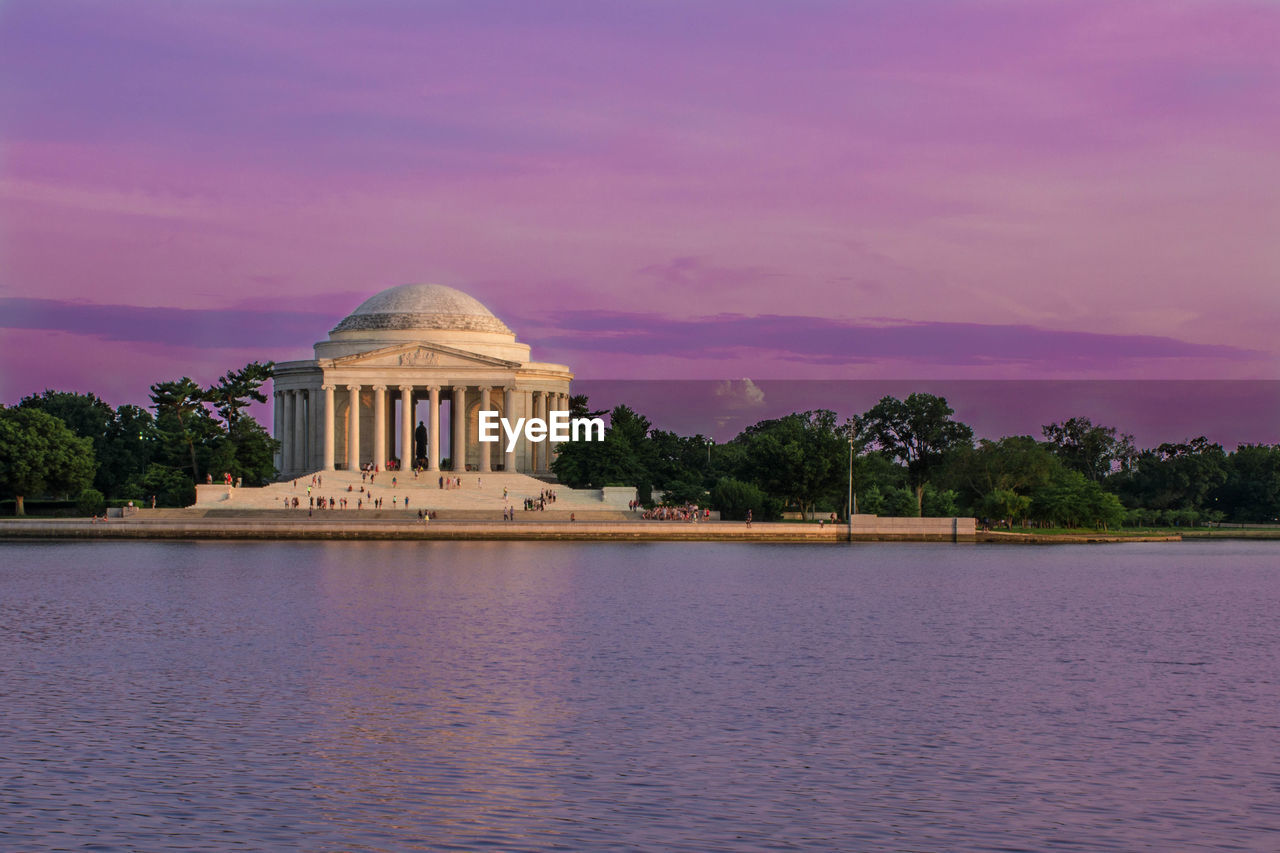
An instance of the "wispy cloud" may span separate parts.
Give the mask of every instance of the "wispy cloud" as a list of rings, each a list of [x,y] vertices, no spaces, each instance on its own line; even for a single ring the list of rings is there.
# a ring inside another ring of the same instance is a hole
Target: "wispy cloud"
[[[1254,360],[1260,353],[1233,346],[1192,343],[1169,337],[1050,330],[1027,325],[1014,325],[883,320],[868,322],[801,316],[725,314],[700,318],[673,318],[651,313],[596,311],[569,311],[556,315],[561,332],[543,337],[542,343],[564,349],[628,355],[718,358],[729,356],[759,356],[811,364],[834,365],[881,361],[903,361],[933,364],[997,364],[1013,362],[1089,367],[1126,360],[1205,358],[1230,360]]]
[[[0,299],[0,328],[53,331],[96,337],[105,340],[207,348],[241,349],[253,346],[274,349],[283,345],[308,345],[336,322],[334,315],[285,310],[223,309],[194,309],[101,304],[47,299],[17,297]]]
[[[1049,330],[1033,326],[893,320],[855,321],[805,316],[723,314],[699,318],[674,318],[655,313],[567,310],[554,315],[555,330],[539,336],[536,344],[565,351],[625,357],[653,356],[716,359],[736,357],[832,366],[882,361],[964,365],[1026,363],[1087,368],[1133,359],[1200,359],[1252,360],[1260,353],[1239,347],[1193,343],[1168,337]],[[309,346],[337,322],[341,315],[268,307],[212,309],[130,306],[18,297],[0,299],[0,328],[53,331],[137,343],[238,350],[255,345],[273,349]]]

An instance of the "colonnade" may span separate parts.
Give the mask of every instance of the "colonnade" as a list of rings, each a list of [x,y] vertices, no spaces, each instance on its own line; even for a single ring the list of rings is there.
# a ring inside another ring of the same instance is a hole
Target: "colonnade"
[[[519,462],[526,473],[548,473],[556,451],[549,440],[533,442],[522,439],[509,451],[505,434],[497,444],[479,442],[468,404],[478,400],[477,411],[497,409],[513,423],[519,417],[548,419],[552,411],[568,411],[569,393],[522,389],[512,385],[495,386],[383,384],[331,383],[314,388],[286,388],[275,391],[274,434],[282,445],[277,458],[277,469],[292,474],[318,469],[333,470],[341,460],[347,470],[357,470],[366,462],[382,467],[395,453],[398,426],[401,465],[413,465],[415,450],[415,413],[418,402],[427,401],[427,444],[425,458],[427,471],[441,471],[440,422],[441,394],[443,389],[451,403],[450,471],[464,472],[471,449],[478,451],[478,471],[483,474],[493,469],[492,453],[501,453],[503,471],[515,471]],[[337,391],[344,391],[347,405],[344,460],[336,459],[339,415]],[[361,395],[372,397],[372,437],[364,442],[361,437],[362,421],[368,411]],[[394,415],[394,393],[399,392],[401,410],[397,425]]]

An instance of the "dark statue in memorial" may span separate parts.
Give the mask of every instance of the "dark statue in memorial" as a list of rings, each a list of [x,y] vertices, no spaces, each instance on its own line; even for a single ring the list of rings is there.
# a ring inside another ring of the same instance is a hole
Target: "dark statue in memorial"
[[[416,428],[414,445],[415,449],[414,459],[425,461],[427,455],[428,435],[428,431],[424,424],[421,420]]]

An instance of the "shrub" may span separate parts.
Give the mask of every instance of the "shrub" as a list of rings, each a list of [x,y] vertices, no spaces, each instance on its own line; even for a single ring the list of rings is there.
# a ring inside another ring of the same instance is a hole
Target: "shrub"
[[[908,488],[889,488],[884,492],[883,515],[893,517],[918,517],[919,509],[914,493]]]
[[[753,520],[765,520],[780,516],[780,507],[777,501],[770,498],[755,485],[730,478],[721,478],[711,490],[711,506],[720,512],[722,520],[745,520],[748,509],[752,512]]]
[[[95,488],[86,488],[80,494],[76,504],[77,513],[84,516],[95,516],[104,513],[106,509],[106,501],[104,495]]]

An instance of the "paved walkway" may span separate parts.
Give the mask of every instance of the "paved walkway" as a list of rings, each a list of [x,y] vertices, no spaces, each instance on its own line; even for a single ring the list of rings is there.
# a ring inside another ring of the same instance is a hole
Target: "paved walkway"
[[[279,540],[304,539],[399,540],[559,540],[652,541],[687,540],[730,541],[794,541],[831,542],[844,540],[845,527],[795,523],[757,523],[748,528],[743,522],[567,521],[416,521],[295,516],[281,513],[279,517],[233,518],[200,517],[186,518],[138,516],[95,523],[82,519],[16,519],[0,521],[0,538],[117,539],[256,539]]]

